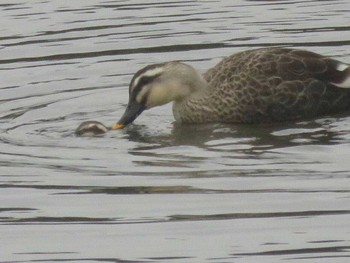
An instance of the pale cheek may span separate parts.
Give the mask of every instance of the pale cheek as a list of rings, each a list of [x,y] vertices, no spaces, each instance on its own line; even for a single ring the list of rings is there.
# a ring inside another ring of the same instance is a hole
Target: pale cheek
[[[171,98],[170,98],[168,93],[163,88],[159,87],[154,87],[148,97],[147,103],[147,107],[150,108],[156,106],[162,105],[167,103],[171,101]]]

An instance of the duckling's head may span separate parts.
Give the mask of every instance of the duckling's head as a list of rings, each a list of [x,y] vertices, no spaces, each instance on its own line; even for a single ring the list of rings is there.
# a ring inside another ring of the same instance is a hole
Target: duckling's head
[[[133,122],[145,109],[149,109],[153,107],[163,105],[172,101],[179,101],[185,98],[194,92],[207,86],[206,82],[198,72],[192,67],[186,64],[178,62],[168,62],[165,63],[150,65],[138,71],[133,77],[129,86],[129,101],[126,109],[120,120],[111,129],[120,129]]]
[[[96,121],[86,121],[82,123],[81,123],[76,130],[75,133],[78,136],[94,136],[103,134],[107,132],[111,129],[110,128],[105,126],[105,125],[100,122]]]

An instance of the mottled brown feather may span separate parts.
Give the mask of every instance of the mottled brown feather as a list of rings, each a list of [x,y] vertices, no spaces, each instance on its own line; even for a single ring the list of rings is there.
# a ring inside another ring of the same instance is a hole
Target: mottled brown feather
[[[335,85],[343,82],[350,77],[350,67],[343,71],[336,69],[340,62],[309,51],[280,48],[264,48],[238,53],[225,58],[214,67],[208,70],[204,75],[205,80],[209,83],[209,88],[202,94],[174,103],[174,112],[180,121],[193,123],[208,122],[225,122],[248,123],[283,121],[312,117],[339,112],[350,109],[350,89],[340,88]]]

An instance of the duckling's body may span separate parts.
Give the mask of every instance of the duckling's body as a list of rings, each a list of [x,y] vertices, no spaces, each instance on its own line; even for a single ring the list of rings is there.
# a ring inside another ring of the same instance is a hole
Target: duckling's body
[[[344,111],[350,108],[350,65],[308,51],[280,48],[263,48],[239,53],[225,58],[218,64],[209,70],[202,76],[190,66],[179,62],[171,62],[149,66],[136,73],[130,84],[130,97],[128,107],[122,118],[114,128],[121,128],[134,120],[143,110],[173,101],[173,111],[176,121],[191,123],[225,122],[236,123],[254,123],[284,121],[307,118]]]

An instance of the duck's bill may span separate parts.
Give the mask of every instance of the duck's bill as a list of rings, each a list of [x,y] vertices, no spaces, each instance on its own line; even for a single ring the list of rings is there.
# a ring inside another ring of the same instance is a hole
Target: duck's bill
[[[126,126],[131,123],[144,111],[146,107],[134,101],[135,102],[129,102],[129,103],[123,115],[119,121],[114,125],[112,126],[112,130],[115,130],[122,129]]]
[[[126,126],[125,125],[117,123],[112,126],[112,130],[115,130],[122,129]]]

